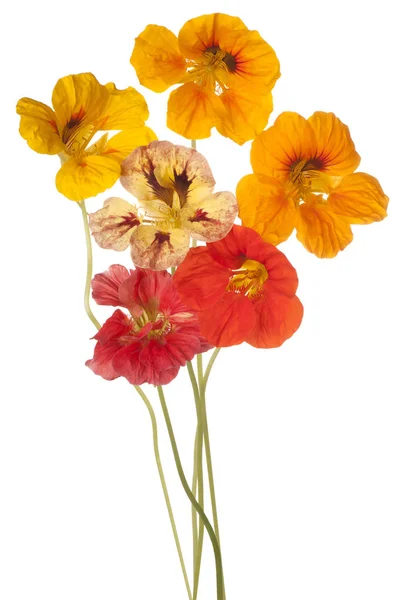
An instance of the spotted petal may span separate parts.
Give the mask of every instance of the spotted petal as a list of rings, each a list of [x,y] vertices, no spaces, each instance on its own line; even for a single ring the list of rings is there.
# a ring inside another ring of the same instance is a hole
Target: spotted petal
[[[238,211],[237,202],[235,196],[229,192],[218,192],[220,193],[211,194],[195,202],[187,203],[181,211],[180,216],[182,228],[189,233],[192,238],[203,241],[212,242],[219,240],[226,236],[232,227]]]
[[[132,233],[141,221],[138,215],[137,208],[128,202],[118,197],[112,197],[104,202],[103,208],[89,215],[89,225],[92,235],[99,246],[106,249],[112,249],[118,251],[123,251],[128,247]]]
[[[189,235],[181,229],[174,228],[167,232],[159,230],[155,226],[142,224],[134,230],[130,241],[131,247],[131,258],[135,265],[144,268],[149,268],[157,271],[166,269],[178,265],[184,260],[189,248]]]

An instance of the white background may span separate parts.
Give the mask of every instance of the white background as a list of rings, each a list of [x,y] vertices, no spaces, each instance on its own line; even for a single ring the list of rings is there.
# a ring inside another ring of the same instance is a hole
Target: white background
[[[294,237],[280,247],[298,269],[305,318],[299,332],[279,350],[263,351],[244,345],[222,351],[210,381],[208,401],[228,600],[399,600],[400,523],[399,253],[399,166],[398,21],[394,1],[229,2],[132,2],[22,2],[8,5],[2,33],[1,246],[1,315],[2,389],[0,432],[1,531],[0,594],[2,600],[128,600],[182,600],[186,597],[152,453],[150,421],[142,401],[125,381],[104,382],[83,365],[93,350],[93,327],[83,311],[82,297],[85,274],[85,247],[79,207],[58,194],[53,183],[59,159],[35,154],[19,136],[15,102],[25,95],[48,103],[58,77],[91,70],[103,84],[113,80],[119,88],[139,84],[129,61],[134,39],[149,22],[164,25],[177,32],[188,18],[218,11],[240,16],[249,28],[257,29],[276,51],[283,71],[274,91],[275,110],[270,123],[282,110],[293,110],[307,116],[316,110],[334,111],[349,127],[362,161],[360,169],[376,176],[391,199],[388,218],[380,224],[354,227],[354,242],[334,260],[319,260],[307,252]],[[249,143],[242,148],[216,134],[198,145],[211,164],[219,190],[234,190],[239,178],[249,172]],[[166,391],[186,471],[190,474],[195,414],[185,371]],[[160,417],[161,446],[188,563],[191,548],[189,504],[180,489],[154,391],[149,389]],[[158,95],[141,88],[151,108],[150,124],[161,138],[186,143],[165,128],[167,94]],[[215,599],[212,554],[207,540],[200,600]],[[95,249],[95,273],[116,261],[129,266],[129,256]],[[87,201],[90,212],[99,208],[109,193]],[[104,320],[113,309],[95,308],[96,315]]]

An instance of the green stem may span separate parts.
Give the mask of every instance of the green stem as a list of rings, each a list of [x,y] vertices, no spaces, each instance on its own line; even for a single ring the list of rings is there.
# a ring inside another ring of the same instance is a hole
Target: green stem
[[[159,451],[157,423],[154,411],[149,400],[146,395],[140,387],[135,385],[134,387],[144,402],[148,410],[152,424],[154,453],[158,470],[160,480],[162,487],[167,508],[176,546],[182,571],[188,596],[189,600],[193,600],[188,577],[182,552],[176,525],[170,500],[164,474]]]
[[[195,443],[193,479],[192,486],[192,493],[196,498],[196,485],[198,488],[198,500],[201,507],[204,508],[204,493],[203,470],[203,430],[201,416],[199,391],[192,363],[189,361],[187,364],[188,371],[192,385],[195,402],[197,418],[197,423]],[[193,568],[194,575],[193,584],[193,599],[196,600],[198,592],[203,547],[204,537],[204,525],[200,519],[199,524],[197,529],[197,513],[192,505],[192,525],[196,524],[193,528],[193,557],[194,561]],[[197,531],[196,541],[194,536]]]
[[[196,140],[191,140],[191,148],[195,150],[197,149],[196,144]]]
[[[185,492],[192,504],[195,508],[206,529],[212,544],[215,558],[217,587],[217,600],[224,600],[224,589],[223,572],[221,554],[218,541],[210,522],[205,514],[203,509],[197,501],[192,493],[185,477],[180,458],[170,418],[163,391],[162,386],[158,386],[158,392],[167,428],[179,477]]]
[[[91,240],[89,228],[88,223],[88,217],[86,209],[85,202],[81,200],[78,204],[82,212],[84,227],[86,243],[87,255],[87,269],[85,286],[84,297],[84,305],[87,316],[88,316],[97,329],[100,329],[100,324],[95,317],[90,307],[90,288],[92,276],[93,263],[92,250]]]
[[[211,370],[218,355],[221,350],[221,348],[215,348],[215,349],[209,361],[206,369],[204,375],[204,389],[207,389],[206,388]]]

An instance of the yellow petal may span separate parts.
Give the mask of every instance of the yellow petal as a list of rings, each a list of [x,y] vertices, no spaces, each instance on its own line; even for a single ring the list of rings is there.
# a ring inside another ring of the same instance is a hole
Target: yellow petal
[[[329,209],[326,204],[315,203],[314,205],[306,204],[300,205],[296,225],[297,233],[297,237],[307,250],[320,258],[333,258],[352,241],[353,235],[349,224],[344,221]]]
[[[101,85],[90,72],[76,75],[70,75],[59,79],[53,91],[52,101],[56,116],[61,138],[66,147],[69,154],[74,154],[84,149],[93,133],[97,131],[100,121],[110,97],[110,93],[105,86]]]
[[[162,92],[180,81],[186,72],[186,62],[179,49],[177,37],[167,28],[155,25],[148,25],[145,29],[136,39],[130,62],[135,69],[139,80],[142,85],[156,92]]]
[[[157,138],[153,130],[145,126],[140,126],[134,129],[129,129],[122,131],[109,139],[104,149],[101,154],[115,159],[120,163],[135,149],[140,146],[146,146]]]
[[[237,202],[235,196],[229,192],[217,192],[219,193],[209,194],[196,201],[192,201],[185,204],[179,215],[182,228],[189,233],[193,239],[209,242],[217,241],[223,238],[228,234],[232,227],[238,211]]]
[[[193,59],[199,58],[207,49],[219,46],[224,50],[227,42],[235,31],[248,31],[245,25],[239,18],[220,13],[215,13],[194,18],[186,22],[178,34],[179,46],[183,55],[188,58]]]
[[[387,215],[386,209],[388,205],[389,199],[384,193],[377,179],[370,175],[363,173],[357,172],[344,177],[328,198],[328,204],[331,210],[339,215],[346,221],[351,224],[367,224],[384,219]]]
[[[128,247],[133,230],[141,223],[137,213],[137,208],[128,202],[120,198],[112,197],[105,201],[103,208],[89,215],[89,225],[92,235],[99,246],[106,249],[112,249],[116,251],[123,251]]]
[[[321,169],[330,175],[335,176],[343,176],[352,173],[358,166],[360,162],[360,157],[356,151],[355,147],[350,135],[349,128],[341,122],[333,113],[319,112],[314,113],[308,120],[314,131],[317,143],[315,151],[315,156],[321,163]]]
[[[141,225],[133,231],[130,242],[131,246],[131,258],[135,265],[144,268],[149,268],[155,270],[163,270],[180,264],[184,259],[189,249],[189,237],[187,233],[180,229],[175,228],[168,231],[161,231],[152,225]]]
[[[16,111],[21,117],[19,130],[21,135],[27,142],[30,148],[39,153],[48,154],[57,154],[63,150],[63,145],[58,132],[55,113],[50,107],[40,102],[27,98],[21,98],[17,104]]]
[[[56,178],[56,186],[59,192],[71,200],[78,201],[94,196],[113,186],[118,179],[120,174],[120,164],[115,160],[107,156],[87,155],[81,158],[70,158],[61,168],[58,172]]]
[[[210,137],[212,128],[217,124],[219,119],[218,115],[223,111],[223,107],[220,98],[211,93],[205,88],[191,82],[183,85],[171,93],[168,103],[167,126],[173,131],[188,139],[201,139]]]
[[[220,120],[216,125],[219,133],[231,139],[241,145],[247,141],[255,138],[265,127],[273,108],[272,99],[272,95],[269,91],[261,94],[254,90],[249,86],[243,85],[224,91],[220,97],[224,109],[220,114]]]
[[[317,144],[314,131],[309,123],[301,115],[291,112],[283,112],[276,120],[273,126],[258,135],[252,144],[251,153],[251,163],[255,173],[277,178],[283,180],[289,180],[292,166],[300,161],[308,159],[315,155]]]
[[[130,129],[142,126],[149,116],[147,104],[143,96],[137,91],[133,87],[129,87],[123,90],[118,90],[114,83],[107,83],[106,87],[110,93],[109,100],[105,108],[100,129],[105,130],[117,130]]]
[[[239,207],[239,215],[244,226],[254,229],[267,242],[276,245],[286,240],[293,231],[296,219],[296,204],[281,182],[273,178],[265,177],[261,180],[256,175],[247,175],[239,181],[236,191]]]

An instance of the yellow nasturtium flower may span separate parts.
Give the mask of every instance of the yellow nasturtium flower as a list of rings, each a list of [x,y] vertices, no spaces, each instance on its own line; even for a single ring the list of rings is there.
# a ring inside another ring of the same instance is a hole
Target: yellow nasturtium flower
[[[59,79],[53,91],[52,98],[53,109],[42,103],[29,98],[20,98],[16,109],[21,118],[20,125],[20,134],[34,151],[42,154],[59,155],[62,165],[56,176],[57,190],[71,200],[79,201],[98,194],[113,186],[120,176],[120,164],[136,147],[147,144],[156,138],[154,132],[144,124],[148,117],[148,108],[143,96],[131,87],[119,91],[112,82],[102,86],[91,72],[67,76]],[[119,130],[120,132],[110,139],[106,133],[91,145],[89,145],[97,131]]]
[[[265,128],[272,109],[272,98],[271,91],[280,74],[278,60],[274,51],[268,43],[263,40],[258,32],[249,30],[239,18],[217,13],[194,18],[185,23],[177,37],[165,27],[150,24],[136,39],[131,61],[141,84],[156,92],[163,92],[175,84],[183,84],[171,93],[168,104],[167,124],[170,129],[189,139],[200,139],[209,137],[213,126],[222,134],[240,144],[252,139]]]
[[[387,216],[388,200],[377,179],[365,173],[355,172],[360,162],[360,157],[357,153],[348,128],[332,113],[316,112],[307,120],[296,113],[284,112],[276,120],[274,125],[256,137],[251,148],[251,162],[254,174],[243,177],[237,187],[237,197],[239,205],[239,215],[244,225],[255,229],[265,241],[276,245],[287,239],[296,228],[299,241],[311,252],[321,258],[333,258],[353,240],[351,224],[366,224],[381,220]]]

